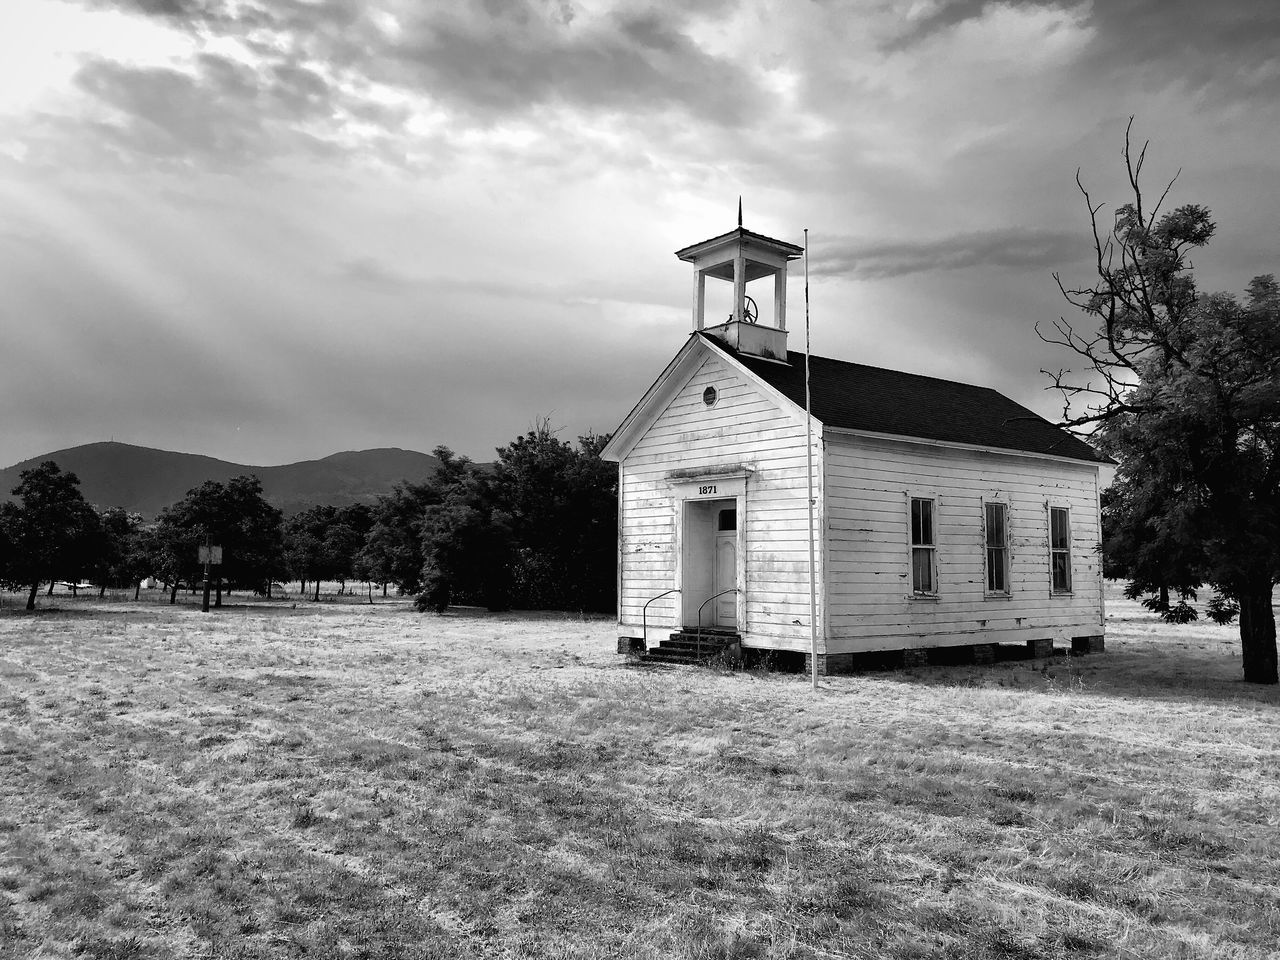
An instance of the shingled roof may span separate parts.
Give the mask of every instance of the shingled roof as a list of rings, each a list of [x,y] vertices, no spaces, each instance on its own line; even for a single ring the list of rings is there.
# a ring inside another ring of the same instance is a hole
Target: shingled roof
[[[816,356],[810,356],[812,413],[825,426],[1057,456],[1094,463],[1112,462],[1089,445],[993,389]],[[800,407],[805,406],[804,353],[788,351],[788,365],[740,353],[711,336],[698,334],[715,348],[730,356]]]

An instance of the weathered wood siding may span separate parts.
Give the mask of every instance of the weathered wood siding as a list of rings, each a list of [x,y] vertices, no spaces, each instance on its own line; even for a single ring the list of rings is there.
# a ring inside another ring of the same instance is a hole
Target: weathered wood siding
[[[1090,635],[1103,632],[1096,466],[983,451],[971,451],[905,442],[828,434],[825,445],[826,497],[825,533],[829,574],[825,595],[828,606],[827,653],[835,653]],[[937,599],[913,598],[909,563],[909,497],[936,495]],[[1008,506],[1010,590],[1008,597],[986,595],[983,499],[1003,500]],[[1072,593],[1056,595],[1051,591],[1047,507],[1047,503],[1071,508]]]
[[[745,550],[745,644],[782,649],[808,649],[809,629],[805,438],[803,416],[786,412],[744,373],[718,357],[708,356],[620,464],[619,627],[623,635],[639,636],[644,602],[675,585],[678,504],[667,478],[671,470],[748,465],[754,470],[746,484],[745,507],[738,515],[740,549]],[[679,601],[674,595],[649,606],[650,643],[679,625]],[[821,455],[820,432],[814,429],[816,495],[821,503]],[[718,391],[716,406],[708,408],[701,397],[709,385]]]

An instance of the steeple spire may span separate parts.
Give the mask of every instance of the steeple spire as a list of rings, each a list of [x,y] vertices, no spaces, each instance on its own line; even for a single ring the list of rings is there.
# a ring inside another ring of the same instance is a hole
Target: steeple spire
[[[739,199],[737,225],[740,229],[743,225],[743,215],[742,196],[740,195]]]

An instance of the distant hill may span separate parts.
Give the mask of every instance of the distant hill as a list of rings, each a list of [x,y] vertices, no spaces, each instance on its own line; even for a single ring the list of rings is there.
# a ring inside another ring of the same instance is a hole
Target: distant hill
[[[100,507],[120,506],[150,518],[206,480],[225,481],[240,475],[255,475],[261,480],[265,497],[287,515],[317,504],[341,506],[359,502],[372,504],[378,495],[389,493],[395,484],[404,480],[419,482],[433,475],[440,461],[427,454],[395,448],[385,448],[337,453],[322,459],[275,466],[255,466],[232,463],[201,455],[172,452],[115,442],[98,442],[48,453],[0,470],[0,499],[8,499],[22,471],[49,459],[78,476],[84,498]]]

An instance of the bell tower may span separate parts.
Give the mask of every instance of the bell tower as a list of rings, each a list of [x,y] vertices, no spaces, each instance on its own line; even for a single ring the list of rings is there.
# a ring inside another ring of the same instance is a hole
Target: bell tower
[[[742,225],[742,207],[740,198],[737,228],[725,234],[691,245],[676,252],[677,258],[693,264],[695,276],[693,304],[693,329],[715,337],[741,353],[783,362],[787,361],[786,332],[786,292],[787,264],[804,254],[801,247],[746,230]],[[706,321],[706,281],[708,277],[733,283],[732,311],[726,320],[708,325]],[[770,323],[760,316],[755,301],[748,293],[747,284],[769,277],[773,278],[773,316]]]

